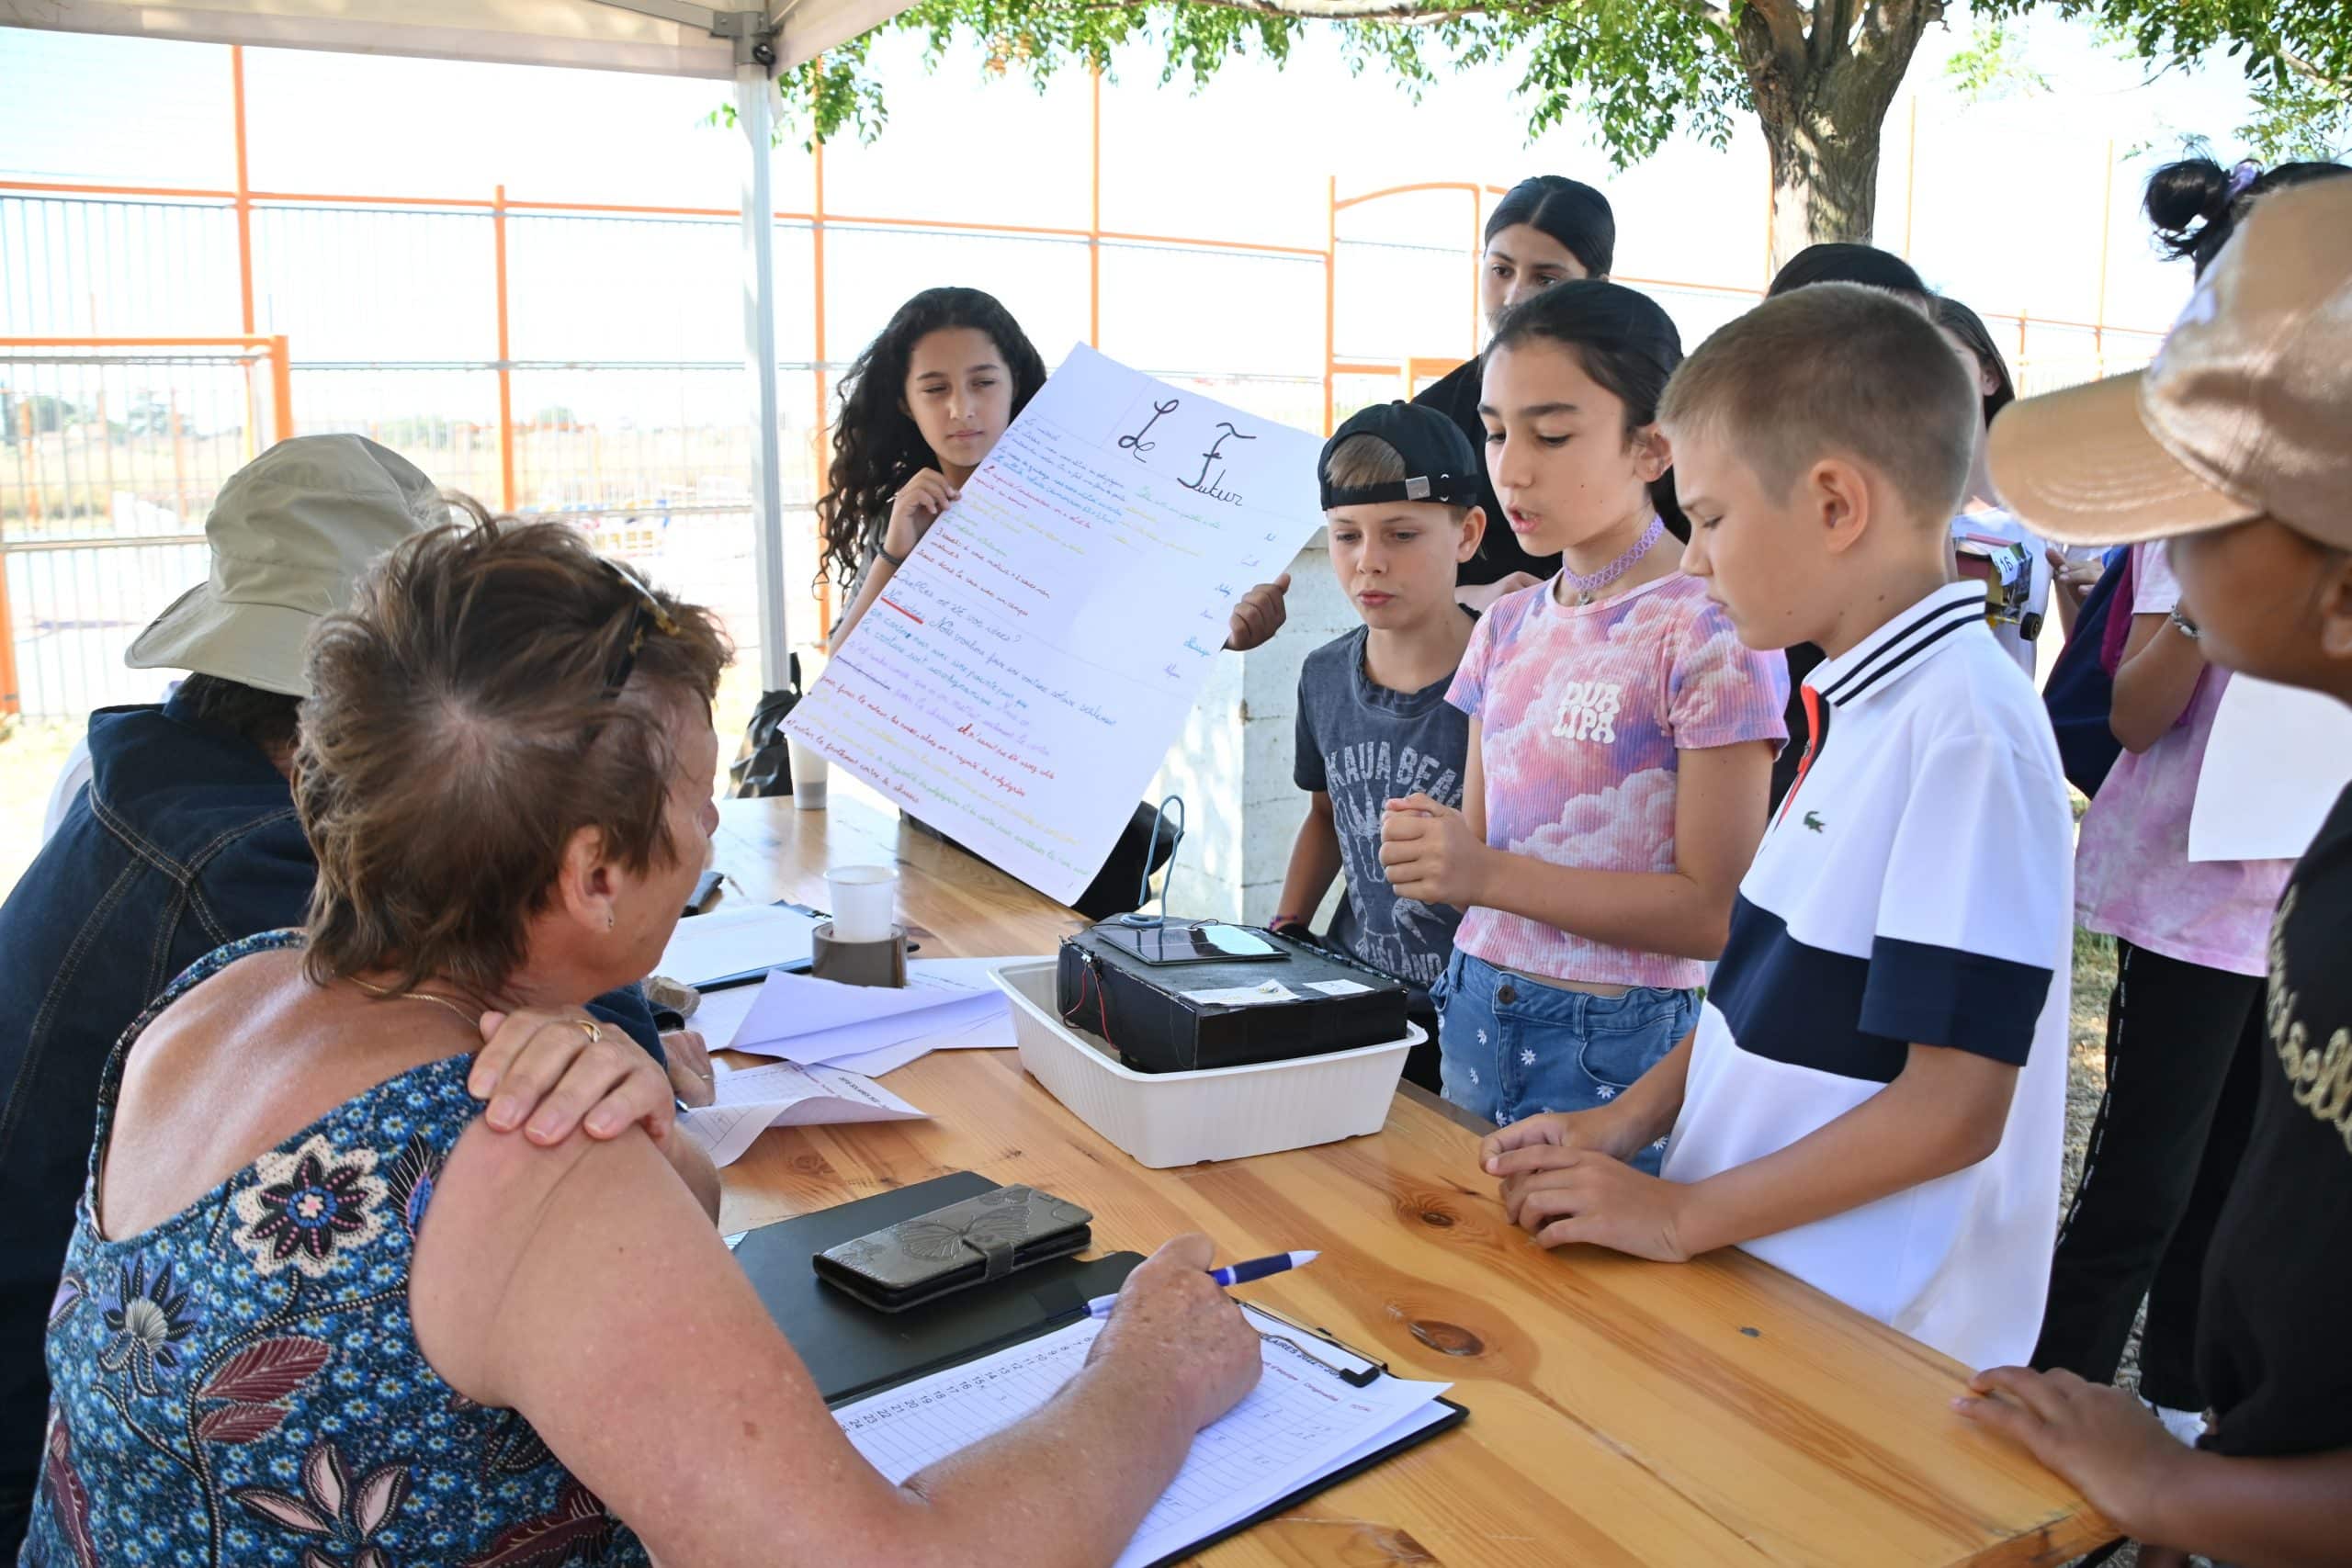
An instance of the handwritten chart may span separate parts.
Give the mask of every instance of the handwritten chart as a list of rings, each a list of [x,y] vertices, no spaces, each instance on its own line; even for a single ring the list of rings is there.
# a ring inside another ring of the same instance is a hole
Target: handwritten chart
[[[1142,375],[1080,344],[1017,419],[870,610],[786,723],[790,732],[927,822],[1048,895],[1069,902],[1092,880],[1175,737],[1225,640],[1233,603],[1251,587],[1278,576],[1319,522],[1316,438]]]

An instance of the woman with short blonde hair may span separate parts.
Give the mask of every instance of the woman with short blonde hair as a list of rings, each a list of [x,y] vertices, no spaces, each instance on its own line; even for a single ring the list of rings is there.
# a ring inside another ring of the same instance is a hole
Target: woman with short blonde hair
[[[1185,1237],[1135,1272],[1086,1371],[1038,1415],[894,1486],[856,1454],[714,1232],[716,1177],[689,1140],[641,1131],[547,1147],[489,1134],[465,1085],[485,1011],[528,1010],[594,1032],[580,1002],[652,966],[709,852],[717,750],[708,708],[728,649],[713,618],[597,558],[564,525],[487,521],[419,536],[372,568],[351,613],[330,619],[312,642],[295,795],[321,869],[308,928],[234,943],[193,968],[124,1037],[103,1089],[90,1178],[52,1316],[47,1349],[56,1393],[27,1562],[40,1568],[163,1557],[214,1564],[403,1568],[427,1563],[1109,1562],[1175,1472],[1193,1436],[1255,1381],[1256,1338],[1205,1276],[1207,1242]]]

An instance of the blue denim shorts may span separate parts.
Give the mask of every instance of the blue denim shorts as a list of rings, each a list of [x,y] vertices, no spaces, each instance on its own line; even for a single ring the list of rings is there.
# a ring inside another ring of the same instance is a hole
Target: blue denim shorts
[[[1696,1022],[1699,1002],[1696,990],[1636,987],[1614,998],[1529,982],[1457,949],[1431,994],[1441,1011],[1441,1075],[1446,1100],[1501,1126],[1535,1113],[1589,1110],[1609,1101],[1669,1053]],[[1629,1163],[1656,1175],[1662,1154],[1662,1141]]]

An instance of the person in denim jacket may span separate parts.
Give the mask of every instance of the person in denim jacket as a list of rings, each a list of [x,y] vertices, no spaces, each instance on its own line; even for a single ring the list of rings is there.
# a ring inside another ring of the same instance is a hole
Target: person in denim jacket
[[[130,665],[192,671],[164,704],[100,710],[90,721],[91,781],[0,909],[0,1562],[14,1562],[39,1468],[50,1389],[41,1348],[89,1153],[101,1072],[117,1038],[175,977],[218,947],[266,931],[303,923],[318,869],[298,822],[288,780],[306,635],[320,617],[344,605],[361,570],[386,548],[444,520],[445,509],[432,480],[396,454],[355,435],[298,437],[274,446],[225,482],[206,527],[213,556],[209,579],[174,603],[131,646]],[[660,1060],[662,1045],[644,998],[632,987],[600,998],[598,1011]]]

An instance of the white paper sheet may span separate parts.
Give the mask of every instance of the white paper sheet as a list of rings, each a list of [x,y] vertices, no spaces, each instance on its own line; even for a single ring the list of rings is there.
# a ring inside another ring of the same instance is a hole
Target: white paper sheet
[[[787,1063],[770,1063],[758,1067],[718,1073],[715,1088],[715,1104],[682,1113],[679,1125],[705,1149],[715,1166],[725,1168],[741,1156],[760,1134],[772,1126],[860,1122],[927,1118],[926,1114],[862,1075],[828,1066],[804,1067]]]
[[[1357,1390],[1275,1339],[1261,1339],[1261,1374],[1256,1388],[1227,1414],[1197,1434],[1182,1469],[1117,1560],[1116,1568],[1139,1568],[1215,1535],[1306,1485],[1449,1414],[1434,1402],[1452,1385],[1386,1378]],[[833,1414],[853,1444],[894,1483],[1018,1420],[1042,1405],[1079,1371],[1102,1323],[1091,1319],[844,1406]],[[1306,1350],[1346,1366],[1349,1359],[1278,1321],[1250,1312],[1252,1327],[1303,1343]]]
[[[2352,774],[2352,710],[2335,699],[2242,675],[2233,675],[2217,710],[2192,807],[2188,854],[2192,861],[2301,858]]]
[[[745,1043],[743,1027],[764,991],[763,986],[749,986],[705,994],[688,1026],[701,1032],[710,1050],[732,1049],[804,1061],[801,1050],[843,1070],[876,1078],[939,1049],[1014,1049],[1018,1043],[1009,1006],[972,1010],[969,1021],[956,1025],[921,1011],[900,1015],[901,1025],[914,1032],[892,1043],[861,1049],[839,1041],[801,1042],[790,1049],[772,1048],[756,1042]],[[1004,964],[1035,960],[1010,957],[913,960],[910,965],[910,985],[936,989],[955,988],[999,996],[989,975]]]
[[[910,965],[906,988],[863,987],[781,972],[770,974],[727,1046],[732,1049],[777,1056],[808,1065],[828,1063],[912,1043],[962,1036],[970,1028],[1011,1018],[1005,995],[992,984],[981,988],[919,965]]]
[[[771,905],[748,904],[725,908],[680,920],[654,972],[692,986],[760,967],[805,961],[810,957],[816,919],[797,911]]]
[[[996,445],[786,722],[789,733],[996,865],[1067,902],[1098,872],[1183,722],[1226,637],[1234,601],[1280,573],[1321,521],[1316,480],[1319,439],[1132,371],[1080,344]]]

